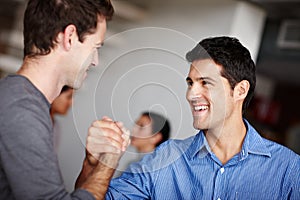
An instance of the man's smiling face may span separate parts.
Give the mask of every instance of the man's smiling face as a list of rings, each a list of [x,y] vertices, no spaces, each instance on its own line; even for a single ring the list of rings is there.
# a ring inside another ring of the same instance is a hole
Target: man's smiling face
[[[186,79],[188,87],[187,90],[186,97],[190,105],[193,117],[194,123],[193,121],[194,128],[201,130],[205,130],[217,128],[223,125],[230,116],[232,112],[234,106],[232,94],[232,90],[229,85],[228,80],[221,76],[222,67],[218,65],[211,59],[205,59],[201,60],[196,60],[191,64],[189,73]]]

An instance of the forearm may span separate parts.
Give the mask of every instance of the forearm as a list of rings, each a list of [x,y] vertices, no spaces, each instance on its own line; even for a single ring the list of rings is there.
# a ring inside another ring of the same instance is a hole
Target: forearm
[[[76,188],[79,188],[84,189],[88,191],[94,195],[97,200],[100,199],[104,199],[111,179],[118,164],[118,162],[121,156],[120,154],[114,154],[104,153],[106,154],[101,154],[100,158],[97,164],[93,163],[90,163],[87,158],[85,159],[82,170],[76,182]]]
[[[76,189],[80,188],[89,176],[95,167],[95,166],[90,165],[88,162],[87,158],[85,158],[81,171],[78,177],[77,178],[75,185],[75,189]]]

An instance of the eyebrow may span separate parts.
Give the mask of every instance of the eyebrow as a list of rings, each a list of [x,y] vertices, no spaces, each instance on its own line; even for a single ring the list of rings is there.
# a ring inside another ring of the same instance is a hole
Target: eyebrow
[[[189,76],[188,78],[187,76],[186,81],[192,81],[192,80]]]
[[[198,77],[197,76],[196,81],[203,81],[208,80],[214,83],[217,82],[215,80],[209,77]],[[189,76],[188,78],[187,76],[186,81],[192,81],[192,80]]]

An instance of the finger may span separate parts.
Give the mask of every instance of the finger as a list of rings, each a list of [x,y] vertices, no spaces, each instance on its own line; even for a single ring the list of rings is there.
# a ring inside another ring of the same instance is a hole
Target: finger
[[[128,131],[126,132],[122,135],[122,136],[124,140],[122,144],[122,151],[125,151],[128,146],[130,145],[131,141],[130,136],[130,132]]]
[[[113,130],[108,129],[100,132],[102,132],[101,134],[97,134],[99,133],[99,130],[94,131],[90,132],[89,136],[87,138],[87,146],[90,146],[95,144],[100,145],[106,144],[115,146],[117,148],[121,150],[122,148],[123,150],[123,144],[124,140],[120,135],[114,134]],[[113,132],[112,134],[108,133],[110,132]]]
[[[108,153],[119,154],[121,153],[120,149],[117,148],[111,145],[103,144],[99,145],[97,145],[93,148],[89,147],[88,149],[87,147],[87,152],[92,155],[94,156],[92,157],[99,158],[99,155],[103,153]]]
[[[115,121],[115,123],[120,129],[124,128],[124,126],[123,122],[117,121]]]
[[[123,142],[120,142],[114,139],[114,138],[105,137],[103,138],[93,138],[93,142],[97,145],[110,145],[115,147],[121,150],[122,148],[122,146]]]
[[[104,140],[100,140],[88,138],[87,141],[86,151],[90,154],[97,158],[102,153],[112,153],[117,154],[121,153],[121,150],[119,146],[118,148],[118,145],[111,143],[105,142]]]
[[[122,133],[121,129],[120,129],[114,121],[98,120],[96,122],[95,120],[92,124],[92,126],[102,128],[108,128],[113,130],[117,133],[121,135]]]
[[[122,136],[123,134],[130,135],[130,131],[126,128],[122,122],[117,121],[116,123],[115,121],[115,123],[122,132]]]
[[[123,140],[122,147],[122,151],[125,151],[126,149],[129,145],[131,141],[130,140],[130,135],[131,135],[129,130],[124,127],[122,129],[123,134],[122,135]]]
[[[102,119],[102,120],[109,121],[114,121],[112,119],[107,116],[103,116]]]
[[[121,130],[123,134],[122,135],[123,140],[122,145],[122,151],[125,151],[126,149],[129,145],[131,141],[130,140],[130,131],[127,129],[125,127],[123,123],[118,121],[119,122],[115,122],[116,124]]]
[[[107,138],[111,140],[113,140],[121,144],[123,143],[124,139],[121,134],[116,134],[115,131],[109,128],[102,128],[94,127],[90,127],[88,131],[88,137],[103,139],[103,138]]]

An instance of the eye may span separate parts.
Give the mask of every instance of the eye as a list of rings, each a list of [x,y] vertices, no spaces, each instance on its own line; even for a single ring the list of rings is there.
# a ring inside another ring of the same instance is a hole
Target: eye
[[[186,82],[189,87],[193,85],[193,82],[189,80],[186,81]]]
[[[202,83],[202,85],[206,85],[210,84],[210,82],[203,80]]]

